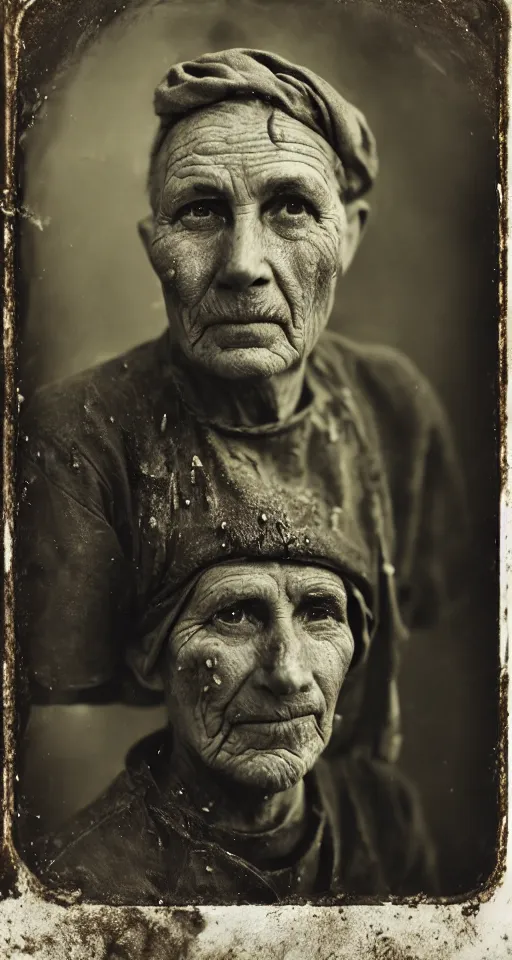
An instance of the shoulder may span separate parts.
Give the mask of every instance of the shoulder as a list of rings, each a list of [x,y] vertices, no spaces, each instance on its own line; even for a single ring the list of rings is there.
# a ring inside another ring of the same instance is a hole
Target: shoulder
[[[54,889],[79,891],[85,900],[96,902],[124,903],[158,899],[158,891],[155,880],[159,870],[159,848],[154,826],[149,816],[141,789],[134,785],[125,770],[116,778],[103,795],[79,813],[57,833],[45,840],[36,855],[35,871],[44,884]]]
[[[325,762],[320,774],[339,816],[352,824],[351,832],[354,838],[353,859],[359,857],[363,848],[370,862],[379,863],[380,883],[392,893],[407,895],[422,892],[433,892],[436,885],[434,854],[424,819],[418,792],[408,778],[393,764],[375,759],[362,752]],[[341,833],[348,831],[346,822],[340,824]]]
[[[46,478],[72,494],[78,500],[89,503],[92,486],[99,486],[108,498],[113,484],[117,490],[124,489],[128,461],[158,437],[163,397],[170,398],[170,379],[164,337],[141,345],[120,356],[63,380],[43,386],[36,392],[22,412],[19,427],[19,447],[21,462],[26,464],[31,476],[42,472]]]
[[[61,430],[65,422],[71,422],[74,426],[86,423],[87,415],[108,415],[112,422],[126,407],[127,402],[136,399],[138,405],[150,396],[159,380],[158,374],[162,361],[164,337],[142,344],[119,356],[61,380],[44,385],[37,390],[22,417],[25,429],[35,425],[41,429],[56,427]]]
[[[374,809],[378,815],[392,811],[396,816],[396,825],[401,827],[403,815],[407,818],[415,812],[419,805],[419,798],[415,787],[403,772],[393,763],[379,760],[360,750],[339,757],[327,758],[322,761],[321,776],[334,783],[339,783],[342,791],[346,791],[354,797],[360,796],[368,808]]]
[[[383,402],[389,412],[394,411],[398,414],[406,409],[421,419],[430,413],[434,414],[437,410],[438,402],[431,384],[414,363],[402,352],[395,348],[379,344],[361,344],[334,332],[326,331],[319,340],[315,353],[322,363],[327,365],[331,376],[336,379],[341,378],[358,393],[362,393],[372,405],[381,406]]]
[[[366,790],[371,803],[377,810],[381,810],[387,801],[395,810],[406,816],[413,813],[419,807],[419,797],[416,789],[410,780],[395,764],[367,756],[362,751],[341,761],[341,771],[346,780],[357,784]]]

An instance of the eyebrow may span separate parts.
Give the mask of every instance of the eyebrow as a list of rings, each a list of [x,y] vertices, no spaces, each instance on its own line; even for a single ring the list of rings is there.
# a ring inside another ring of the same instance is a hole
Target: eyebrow
[[[219,197],[225,197],[226,195],[225,190],[211,183],[202,182],[200,183],[196,183],[191,185],[191,191],[200,194],[208,193]]]
[[[292,602],[299,605],[304,601],[312,598],[316,599],[333,600],[341,605],[345,611],[347,604],[347,593],[343,584],[337,585],[316,580],[306,584],[301,584],[291,592],[287,592]]]
[[[304,599],[306,600],[310,598],[329,600],[334,600],[344,605],[346,604],[346,593],[339,591],[333,587],[324,587],[314,586],[310,588],[307,588],[298,600],[300,603]]]
[[[276,194],[281,194],[286,192],[309,193],[316,195],[320,192],[323,192],[322,187],[309,181],[305,178],[297,177],[281,177],[276,174],[265,179],[264,186],[269,193]],[[226,192],[225,188],[221,188],[214,184],[206,182],[193,183],[183,191],[190,191],[198,194],[202,194],[206,193],[220,197],[226,197]]]
[[[287,193],[304,193],[315,198],[325,195],[326,189],[315,181],[301,177],[285,177],[277,175],[270,175],[265,181],[264,185],[267,192],[273,195]]]
[[[228,200],[228,195],[226,190],[206,181],[186,183],[180,183],[173,191],[171,197],[167,193],[167,198],[174,208],[193,201],[197,197],[213,197],[220,199]]]
[[[325,197],[328,191],[325,186],[309,179],[295,176],[270,175],[266,177],[261,185],[267,198],[290,193],[299,193],[318,201]],[[183,185],[176,191],[174,202],[180,203],[195,195],[206,195],[225,200],[229,200],[229,192],[226,188],[207,181],[200,181]]]
[[[271,583],[257,577],[250,580],[244,577],[241,585],[238,577],[230,577],[209,585],[205,593],[201,593],[197,596],[198,608],[203,612],[210,613],[229,605],[252,600],[264,601],[269,598],[269,593],[273,593]]]

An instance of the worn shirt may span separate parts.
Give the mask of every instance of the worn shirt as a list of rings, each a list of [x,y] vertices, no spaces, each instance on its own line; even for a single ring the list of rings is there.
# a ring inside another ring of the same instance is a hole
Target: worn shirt
[[[370,493],[377,486],[387,553],[394,569],[401,614],[411,622],[432,622],[444,597],[455,588],[460,535],[460,484],[445,416],[429,384],[406,358],[389,348],[362,346],[326,332],[308,360],[303,398],[298,412],[285,422],[245,428],[211,422],[180,392],[172,346],[167,334],[120,357],[38,391],[24,417],[20,435],[20,510],[17,531],[18,632],[30,682],[54,701],[94,696],[94,690],[118,679],[127,661],[140,677],[156,631],[160,631],[177,592],[199,571],[212,563],[247,558],[318,562],[333,568],[358,586],[371,610],[377,608],[377,542]]]
[[[435,892],[435,865],[418,803],[412,788],[393,766],[373,761],[361,754],[330,761],[321,758],[306,779],[310,828],[289,865],[274,869],[261,867],[225,845],[226,830],[221,835],[202,813],[189,806],[179,783],[171,790],[161,790],[162,771],[169,762],[171,746],[167,732],[160,731],[143,740],[129,754],[126,767],[106,792],[45,845],[34,868],[46,885],[63,890],[78,890],[85,901],[148,905],[192,903],[275,903],[287,900],[400,896]]]

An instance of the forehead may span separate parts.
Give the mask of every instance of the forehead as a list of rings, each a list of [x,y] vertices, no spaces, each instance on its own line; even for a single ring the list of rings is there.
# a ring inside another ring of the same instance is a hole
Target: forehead
[[[234,602],[239,598],[259,596],[274,600],[284,596],[295,602],[308,593],[331,593],[344,597],[346,593],[342,579],[333,571],[311,564],[299,564],[268,562],[261,561],[220,565],[208,569],[202,574],[194,592],[193,599],[198,602]]]
[[[233,178],[240,178],[256,189],[270,178],[294,178],[323,187],[325,191],[338,196],[341,164],[331,147],[321,136],[298,121],[279,110],[257,101],[239,102],[228,101],[196,112],[182,120],[172,129],[162,147],[161,160],[166,188],[179,188],[187,181],[200,180],[209,175],[218,187],[233,188]]]

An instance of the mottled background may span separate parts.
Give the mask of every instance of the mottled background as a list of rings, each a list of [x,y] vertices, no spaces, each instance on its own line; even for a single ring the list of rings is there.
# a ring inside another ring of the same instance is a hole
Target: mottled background
[[[373,219],[355,263],[340,287],[331,325],[362,341],[381,341],[404,350],[431,379],[448,408],[466,475],[476,545],[468,605],[439,629],[413,636],[405,657],[401,682],[405,737],[401,765],[418,783],[439,853],[444,894],[470,890],[488,875],[493,866],[496,825],[497,665],[497,583],[496,550],[498,497],[496,421],[497,385],[497,163],[496,92],[493,61],[496,34],[483,3],[447,3],[454,17],[447,27],[438,0],[384,5],[370,0],[284,3],[279,0],[191,0],[138,6],[137,17],[114,19],[64,71],[46,73],[28,49],[24,78],[27,103],[41,101],[38,117],[25,136],[23,169],[24,203],[32,215],[23,226],[19,277],[22,307],[19,365],[20,390],[27,398],[39,383],[75,372],[157,334],[166,322],[159,289],[143,254],[134,225],[147,209],[144,191],[147,151],[154,127],[151,105],[152,89],[172,62],[231,45],[272,49],[317,71],[363,108],[378,139],[382,170],[373,197]],[[119,769],[127,746],[163,720],[159,709],[82,705],[39,708],[29,727],[27,768],[23,777],[34,833],[54,826],[98,793]],[[67,43],[62,24],[52,38],[47,31],[48,51]]]

